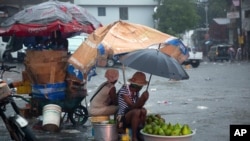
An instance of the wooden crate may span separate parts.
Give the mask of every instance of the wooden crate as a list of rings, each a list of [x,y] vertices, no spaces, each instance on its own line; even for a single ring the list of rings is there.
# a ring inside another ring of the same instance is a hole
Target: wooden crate
[[[39,84],[54,83],[61,82],[65,80],[66,72],[66,68],[67,62],[49,62],[47,63],[41,63],[29,64],[25,63],[26,69],[29,75],[28,76],[32,83]]]
[[[33,50],[28,50],[26,53],[25,62],[27,63],[31,63],[31,64],[35,63],[39,63],[54,62],[58,62],[67,61],[68,57],[67,51],[62,51],[46,50],[41,51]]]

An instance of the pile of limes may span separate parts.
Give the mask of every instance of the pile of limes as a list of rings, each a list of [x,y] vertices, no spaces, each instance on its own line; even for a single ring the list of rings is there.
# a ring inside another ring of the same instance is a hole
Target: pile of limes
[[[116,124],[116,121],[113,119],[109,119],[108,122],[108,124]]]
[[[189,126],[188,124],[183,124],[183,125],[178,123],[174,124],[168,123],[165,122],[165,118],[164,120],[159,114],[151,114],[153,115],[148,115],[146,119],[146,124],[143,129],[143,132],[149,134],[165,136],[176,136],[187,135],[192,133],[192,131]]]

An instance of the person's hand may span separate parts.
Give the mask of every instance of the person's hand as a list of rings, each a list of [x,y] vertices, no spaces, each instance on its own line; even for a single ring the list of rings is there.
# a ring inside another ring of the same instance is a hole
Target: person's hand
[[[142,108],[148,99],[149,98],[149,94],[148,91],[144,91],[139,98],[136,104],[135,103],[136,106],[134,107],[138,108]]]
[[[145,101],[147,101],[149,97],[149,94],[147,90],[143,92],[141,96],[141,98]]]

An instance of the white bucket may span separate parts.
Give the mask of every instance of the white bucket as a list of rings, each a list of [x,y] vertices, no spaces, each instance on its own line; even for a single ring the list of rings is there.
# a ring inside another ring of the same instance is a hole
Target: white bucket
[[[48,131],[53,131],[53,132],[58,130],[60,125],[61,111],[61,107],[57,105],[53,104],[48,104],[43,107],[43,129],[47,130]]]

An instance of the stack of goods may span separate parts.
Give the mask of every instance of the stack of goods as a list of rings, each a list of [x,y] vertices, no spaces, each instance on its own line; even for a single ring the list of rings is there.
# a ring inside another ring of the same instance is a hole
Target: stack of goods
[[[66,89],[68,96],[67,94],[67,98],[83,98],[87,95],[86,86],[86,82],[85,82],[83,73],[78,69],[77,69],[71,64],[70,63],[67,67],[67,73],[66,77],[67,89]]]
[[[24,64],[25,64],[25,69],[32,84],[32,93],[34,98],[42,98],[52,100],[60,100],[65,98],[65,93],[66,85],[65,80],[66,74],[67,60],[68,58],[67,51],[51,50],[44,50],[40,51],[36,50],[28,50],[26,56]]]
[[[160,47],[159,47],[162,52],[165,53],[170,56],[174,58],[181,64],[189,57],[188,49],[182,42],[182,41],[176,38],[169,38],[165,43],[160,45]]]

